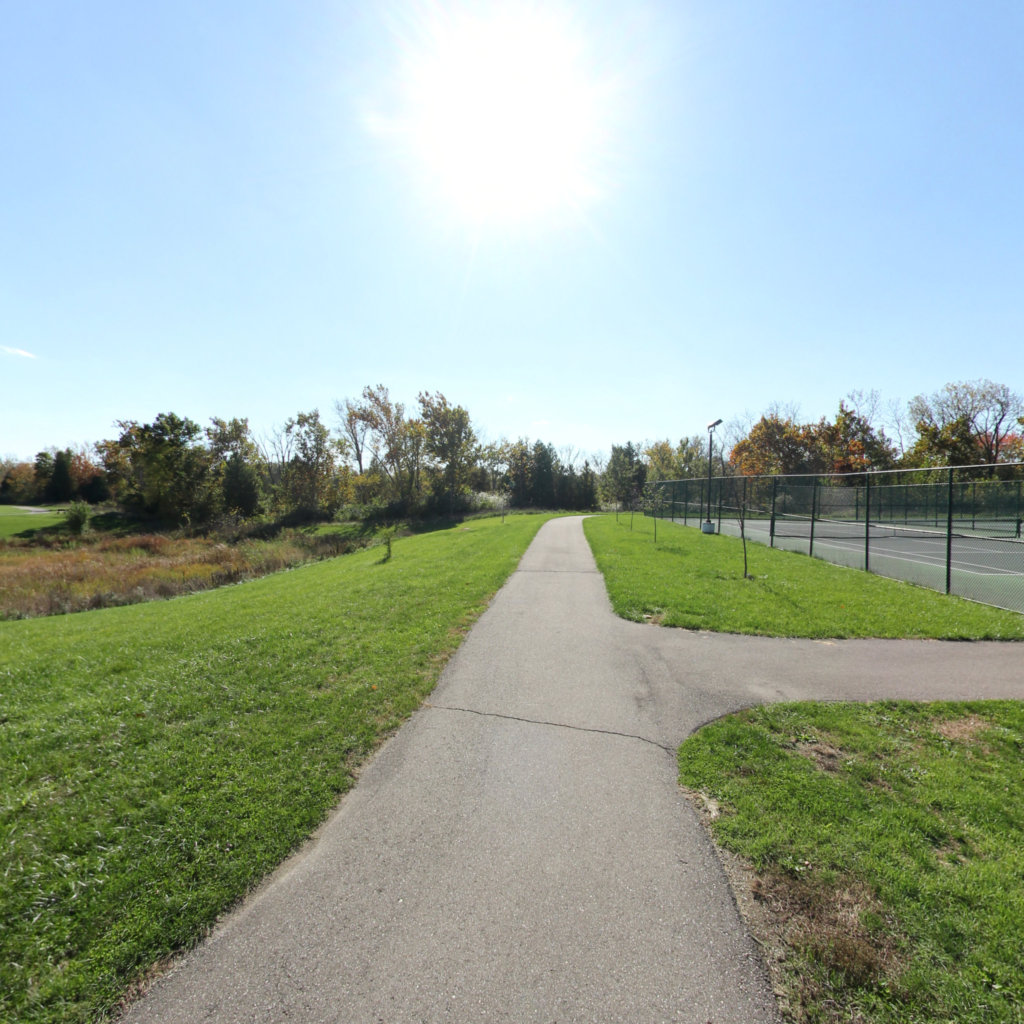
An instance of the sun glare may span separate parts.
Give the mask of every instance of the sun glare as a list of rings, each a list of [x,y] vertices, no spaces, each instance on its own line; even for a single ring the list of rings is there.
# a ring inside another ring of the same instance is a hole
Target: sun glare
[[[518,223],[542,219],[561,210],[581,208],[600,195],[599,167],[604,101],[602,84],[586,70],[585,42],[568,17],[527,4],[497,4],[480,13],[466,11],[437,13],[406,48],[402,79],[401,130],[420,172],[427,174],[430,186],[472,222]]]

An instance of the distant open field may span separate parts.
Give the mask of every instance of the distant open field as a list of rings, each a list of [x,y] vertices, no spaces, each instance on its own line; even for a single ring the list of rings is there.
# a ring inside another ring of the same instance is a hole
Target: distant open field
[[[52,510],[37,512],[26,511],[16,506],[0,505],[0,541],[5,539],[45,528],[60,525],[65,520],[62,513]]]

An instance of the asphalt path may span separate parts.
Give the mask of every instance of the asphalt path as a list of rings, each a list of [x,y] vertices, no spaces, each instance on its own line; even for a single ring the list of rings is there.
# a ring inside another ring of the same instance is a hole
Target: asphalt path
[[[734,709],[770,701],[797,699],[936,699],[1024,697],[1021,646],[907,641],[801,641],[697,633],[629,623],[614,617],[578,518],[549,521],[448,666],[428,703],[384,746],[312,841],[217,927],[208,941],[176,963],[125,1015],[130,1024],[269,1022],[601,1022],[708,1024],[776,1024],[775,1004],[757,948],[745,930],[715,851],[676,782],[675,747],[697,727]]]

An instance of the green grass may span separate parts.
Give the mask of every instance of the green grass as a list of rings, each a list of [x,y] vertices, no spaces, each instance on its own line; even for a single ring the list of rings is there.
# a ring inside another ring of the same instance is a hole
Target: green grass
[[[866,637],[906,637],[960,639],[1024,639],[1024,615],[940,594],[926,589],[748,542],[749,578],[744,578],[742,541],[723,535],[704,535],[694,528],[668,522],[657,522],[657,542],[653,534],[655,520],[643,517],[624,515],[586,518],[584,528],[616,613],[628,619],[694,629],[779,636],[827,638]]]
[[[545,517],[517,517],[473,523],[393,542],[393,557],[385,563],[379,547],[235,586],[169,601],[51,618],[0,623],[0,922],[0,1019],[24,1022],[93,1021],[115,1006],[128,986],[162,958],[196,941],[217,917],[303,840],[353,781],[353,768],[422,701],[466,629],[514,567]]]
[[[59,526],[65,522],[64,514],[53,510],[39,513],[26,512],[13,506],[5,505],[0,505],[0,541],[17,536],[28,536],[36,531],[51,527]]]
[[[1020,1023],[1024,1018],[1024,798],[1020,772],[1024,753],[1024,704],[1016,701],[960,704],[778,705],[741,712],[706,727],[684,743],[679,752],[680,781],[722,812],[710,825],[716,841],[754,865],[758,873],[755,906],[769,911],[763,919],[754,913],[754,933],[765,946],[793,1019],[803,1022],[869,1021],[873,1024]]]

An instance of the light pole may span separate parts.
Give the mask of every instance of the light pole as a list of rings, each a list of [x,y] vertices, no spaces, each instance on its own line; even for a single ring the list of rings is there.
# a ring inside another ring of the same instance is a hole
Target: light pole
[[[714,526],[711,519],[711,499],[712,477],[713,433],[714,429],[723,422],[720,418],[708,424],[709,442],[707,507],[706,520],[702,527],[702,533],[714,533]]]

